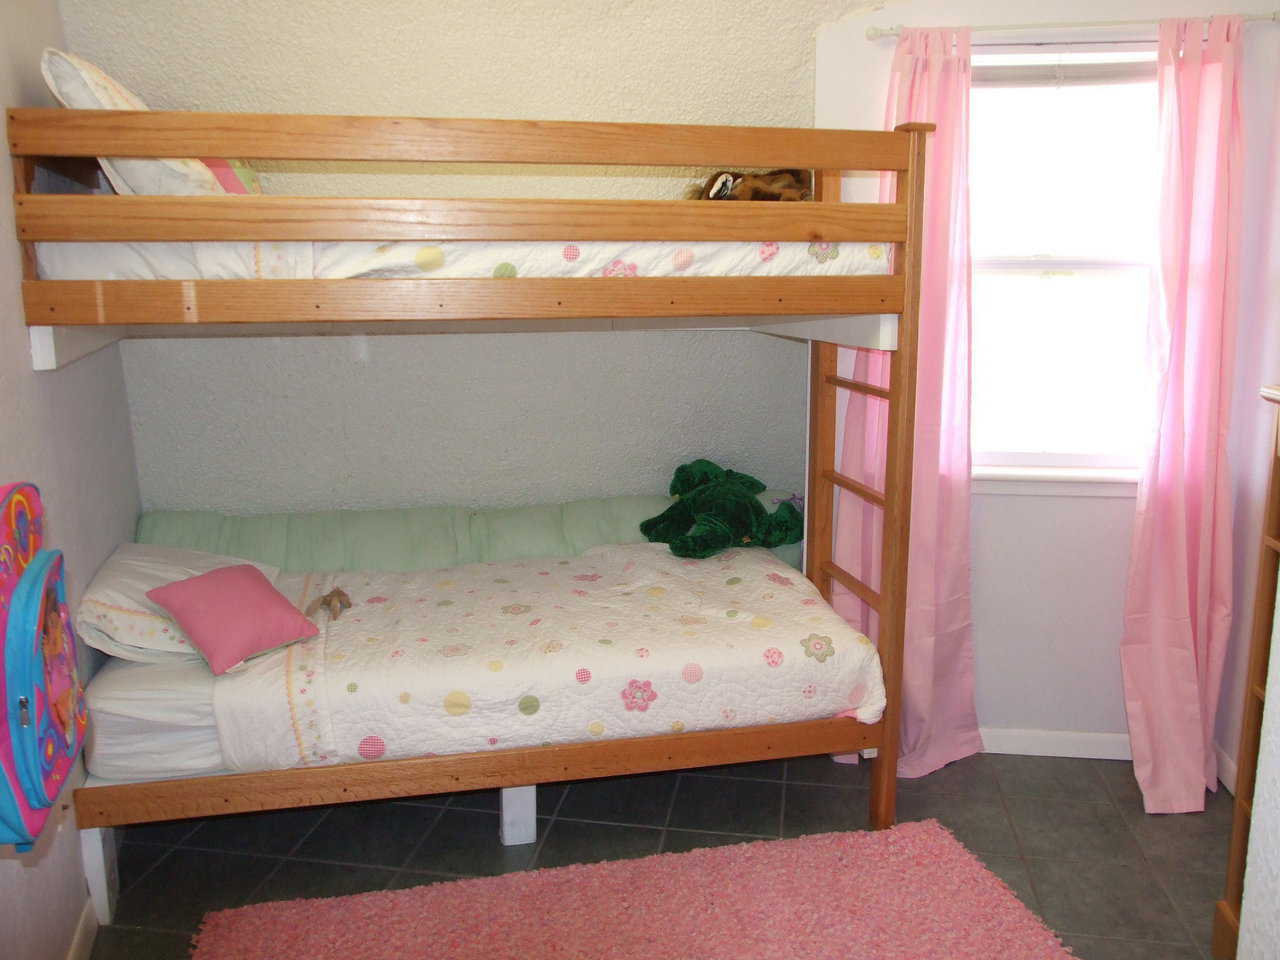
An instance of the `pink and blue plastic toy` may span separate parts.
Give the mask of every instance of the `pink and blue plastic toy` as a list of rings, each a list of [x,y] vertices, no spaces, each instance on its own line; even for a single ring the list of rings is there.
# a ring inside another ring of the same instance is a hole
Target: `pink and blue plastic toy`
[[[43,511],[37,488],[21,482],[0,488],[0,638],[3,642],[0,682],[4,706],[0,721],[0,844],[14,844],[19,851],[29,850],[42,829],[80,751],[87,723],[86,703],[76,660],[76,642],[66,601],[62,552],[42,549]]]

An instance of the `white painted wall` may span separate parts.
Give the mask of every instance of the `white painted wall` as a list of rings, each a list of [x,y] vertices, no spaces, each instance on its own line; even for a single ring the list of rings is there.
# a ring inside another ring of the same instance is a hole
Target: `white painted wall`
[[[1243,290],[1242,340],[1257,345],[1251,353],[1243,350],[1237,375],[1236,410],[1244,415],[1233,434],[1233,453],[1241,482],[1235,522],[1239,577],[1236,586],[1238,662],[1228,676],[1219,718],[1220,742],[1237,747],[1241,716],[1239,705],[1245,695],[1245,655],[1258,559],[1256,540],[1263,523],[1262,510],[1273,445],[1276,406],[1257,399],[1258,384],[1280,384],[1280,226],[1280,90],[1273,71],[1280,62],[1280,27],[1259,33],[1253,64],[1271,63],[1272,71],[1246,67],[1244,79],[1245,115],[1253,121],[1246,138],[1246,176],[1258,196],[1268,192],[1272,202],[1252,210],[1246,230],[1244,268],[1251,279]],[[1254,794],[1239,950],[1240,960],[1261,960],[1274,955],[1280,934],[1280,643],[1273,638],[1267,688],[1267,701]]]
[[[1275,705],[1280,703],[1280,619],[1273,633],[1266,691],[1266,702],[1271,705],[1264,713],[1261,744],[1252,810],[1238,953],[1239,960],[1271,960],[1280,944],[1280,808],[1280,710]]]
[[[804,359],[795,346],[740,334],[620,334],[505,337],[131,343],[124,348],[144,501],[149,505],[276,509],[456,500],[502,503],[661,487],[672,464],[714,436],[716,453],[785,486],[799,483],[802,396],[791,391]],[[147,0],[63,0],[69,43],[162,107],[809,124],[878,128],[883,119],[884,84],[892,43],[865,41],[866,25],[980,23],[1206,13],[1203,0],[1086,0],[1069,11],[1047,0],[913,0],[827,26],[818,35],[819,74],[814,75],[813,29],[840,11],[819,0],[790,4],[784,17],[758,0],[736,5],[728,29],[722,4],[701,0],[678,5],[466,2],[312,3],[303,22],[281,1],[224,0],[213,19],[199,0],[172,0],[160,18]],[[975,615],[979,639],[979,712],[997,730],[1067,730],[1118,738],[1124,731],[1115,653],[1131,506],[1122,499],[989,493],[975,498]],[[674,183],[621,177],[492,179],[454,170],[441,182],[385,165],[374,182],[357,185],[347,169],[311,177],[270,175],[270,189],[408,193],[669,193]],[[1231,754],[1238,697],[1229,682],[1221,720]],[[1049,537],[1039,558],[1021,535],[1029,523]],[[1249,545],[1249,492],[1245,490],[1238,537]],[[1272,0],[1240,0],[1235,9],[1265,11]],[[1238,644],[1228,673],[1239,675]],[[704,369],[724,382],[703,383]],[[1047,693],[1028,699],[1037,682]]]
[[[1057,485],[1027,482],[977,481],[972,502],[973,556],[973,615],[976,664],[976,704],[988,749],[1000,752],[1039,752],[1126,757],[1127,739],[1118,649],[1125,579],[1135,502],[1133,484]],[[1045,494],[1045,487],[1070,494]]]
[[[1118,657],[1124,582],[1132,527],[1133,499],[1045,495],[1050,487],[1029,485],[1011,495],[1012,485],[979,482],[975,485],[973,578],[978,714],[990,749],[1059,745],[1063,751],[1110,755],[1127,747]],[[1216,9],[1202,0],[1079,0],[1068,9],[1052,0],[903,0],[851,15],[819,30],[814,122],[819,126],[881,127],[893,40],[869,42],[864,34],[868,26],[938,26],[1104,20],[1207,15]],[[1242,261],[1258,289],[1243,300],[1231,455],[1236,485],[1236,617],[1218,720],[1220,756],[1226,755],[1223,776],[1233,782],[1258,531],[1266,430],[1257,387],[1280,377],[1280,325],[1275,310],[1276,257],[1266,251],[1260,219],[1246,235]],[[1275,113],[1262,102],[1275,93],[1277,56],[1265,45],[1250,59],[1261,68],[1249,78],[1259,117]],[[1254,148],[1247,158],[1252,182],[1275,175],[1276,154]],[[1230,5],[1233,12],[1271,13],[1273,0],[1241,0]],[[1252,24],[1250,37],[1274,36],[1275,26]],[[1108,33],[1109,37],[1138,37],[1131,27]],[[1022,733],[1027,729],[1070,732],[1048,736]],[[1032,39],[1031,35],[1000,34],[1000,39]],[[979,34],[976,42],[996,40],[997,34]]]
[[[130,536],[136,516],[138,497],[120,357],[111,347],[61,372],[32,373],[20,301],[20,263],[10,191],[0,191],[0,409],[0,484],[24,478],[39,485],[48,513],[48,543],[65,551],[73,599],[116,543]],[[76,832],[68,817],[59,814],[56,828],[45,835],[31,853],[18,857],[8,848],[0,857],[0,953],[23,960],[59,960],[66,955],[87,899]],[[8,0],[0,5],[0,101],[3,105],[50,106],[36,64],[43,45],[61,43],[62,33],[55,0]],[[12,183],[8,153],[0,153],[0,183]]]
[[[779,487],[803,484],[805,353],[798,344],[743,333],[489,336],[339,340],[134,342],[123,347],[144,505],[151,507],[213,507],[247,511],[438,502],[501,504],[664,489],[677,462],[700,453],[723,458]],[[783,10],[758,0],[727,7],[711,0],[671,4],[470,0],[307,3],[305,18],[286,0],[219,0],[215,17],[201,0],[167,1],[162,17],[148,0],[62,0],[69,44],[160,107],[533,118],[812,125],[814,30],[832,9],[826,0],[799,0]],[[678,195],[691,173],[639,178],[636,170],[568,177],[568,171],[499,169],[496,178],[452,166],[430,180],[410,165],[379,164],[376,178],[359,178],[348,164],[266,176],[268,191],[478,195]]]
[[[1280,218],[1280,25],[1252,24],[1247,33],[1246,59],[1242,82],[1245,140],[1244,163],[1246,196],[1259,199],[1247,204],[1242,240],[1241,263],[1242,283],[1239,337],[1229,452],[1236,495],[1233,525],[1235,567],[1234,606],[1236,617],[1217,720],[1217,739],[1228,770],[1222,773],[1223,782],[1234,783],[1234,762],[1238,749],[1258,560],[1258,550],[1274,426],[1274,406],[1258,398],[1261,386],[1280,382]]]
[[[619,494],[664,492],[677,464],[701,454],[759,475],[776,488],[803,489],[806,351],[800,344],[750,333],[649,332],[294,339],[127,343],[125,361],[144,502],[151,506],[248,512],[444,503],[504,505]]]

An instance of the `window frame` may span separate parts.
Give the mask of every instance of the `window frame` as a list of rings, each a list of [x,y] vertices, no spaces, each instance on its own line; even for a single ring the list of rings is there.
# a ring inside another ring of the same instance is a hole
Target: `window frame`
[[[1014,44],[986,47],[971,56],[971,82],[973,88],[1015,88],[1154,83],[1156,79],[1155,43],[1142,41],[1111,44]],[[1135,451],[1133,455],[1047,453],[1031,451],[978,450],[971,444],[972,477],[981,480],[1052,480],[1087,481],[1092,473],[1099,480],[1125,482],[1138,476],[1145,451]],[[985,270],[1033,274],[1053,272],[1149,270],[1154,274],[1156,263],[1129,259],[1038,254],[1025,256],[971,257],[973,275]],[[998,63],[999,58],[1042,59],[1042,63]],[[1074,56],[1082,57],[1081,62],[1062,62]]]

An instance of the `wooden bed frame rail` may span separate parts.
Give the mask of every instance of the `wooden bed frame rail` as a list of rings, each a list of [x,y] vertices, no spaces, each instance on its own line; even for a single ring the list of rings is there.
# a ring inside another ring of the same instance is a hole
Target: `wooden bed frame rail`
[[[806,204],[751,202],[341,198],[268,196],[95,196],[32,193],[36,165],[74,158],[228,156],[276,160],[402,161],[584,165],[769,167],[908,172],[912,162],[911,133],[713,126],[244,114],[13,109],[7,112],[9,149],[14,161],[17,232],[24,249],[26,324],[45,327],[126,326],[133,332],[167,326],[190,335],[193,325],[233,325],[243,334],[262,324],[278,335],[281,325],[387,323],[386,333],[413,321],[413,332],[458,331],[458,321],[500,321],[510,330],[528,329],[530,321],[592,320],[591,329],[612,318],[707,318],[703,326],[742,326],[742,318],[902,313],[906,301],[903,276],[632,278],[365,279],[66,281],[37,279],[34,243],[41,242],[516,240],[906,242],[909,205],[873,203]]]
[[[840,378],[835,343],[811,343],[806,574],[827,598],[840,583],[876,611],[888,706],[881,724],[836,719],[470,754],[82,788],[74,796],[81,828],[492,787],[501,787],[875,748],[869,818],[877,829],[893,825],[908,552],[925,145],[930,124],[907,124],[891,132],[470,120],[15,109],[8,112],[8,137],[15,168],[17,224],[24,251],[24,294],[28,326],[194,325],[235,323],[246,333],[301,322],[486,321],[485,329],[523,329],[520,321],[580,317],[720,317],[876,313],[901,314],[887,388]],[[540,239],[880,241],[894,246],[893,274],[862,277],[390,280],[45,281],[36,278],[36,241],[446,239]],[[241,156],[246,158],[813,168],[818,203],[336,199],[280,197],[131,197],[32,194],[35,164],[55,157]],[[880,492],[839,473],[835,457],[836,403],[840,390],[851,390],[889,402],[886,489]],[[834,563],[832,539],[836,488],[844,489],[885,511],[882,583],[877,591]],[[840,203],[841,173],[848,170],[896,172],[898,185],[894,203]]]
[[[82,788],[75,795],[78,827],[87,828],[299,807],[519,786],[774,759],[817,752],[852,752],[880,742],[880,727],[837,718],[806,722],[735,728],[709,733],[686,733],[485,752],[173,780],[150,783]]]

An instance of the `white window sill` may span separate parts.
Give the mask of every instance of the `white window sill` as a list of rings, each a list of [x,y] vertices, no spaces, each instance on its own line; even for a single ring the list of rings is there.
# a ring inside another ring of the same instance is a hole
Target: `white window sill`
[[[972,467],[972,494],[982,496],[1096,497],[1130,499],[1136,498],[1139,479],[1139,470],[1127,468],[988,466],[982,465]]]

